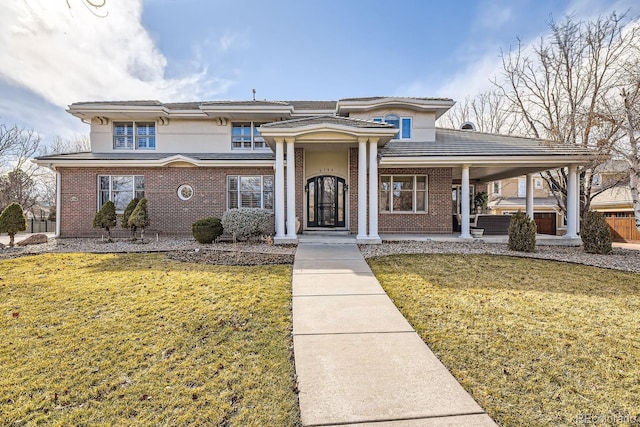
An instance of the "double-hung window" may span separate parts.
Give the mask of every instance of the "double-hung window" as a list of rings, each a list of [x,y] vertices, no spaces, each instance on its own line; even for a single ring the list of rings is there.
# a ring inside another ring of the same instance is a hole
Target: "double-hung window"
[[[373,120],[375,122],[384,122],[392,125],[400,131],[395,135],[394,139],[411,139],[412,129],[412,121],[411,117],[400,117],[394,114],[391,114],[384,117],[374,117]]]
[[[274,187],[274,177],[270,175],[242,176],[231,175],[227,177],[228,208],[254,208],[273,209]]]
[[[268,148],[265,143],[257,128],[261,125],[261,123],[249,122],[238,122],[236,123],[232,123],[232,149],[245,149],[249,150],[256,149],[263,149]]]
[[[108,200],[112,201],[115,205],[117,213],[123,213],[128,203],[135,197],[139,199],[144,198],[144,176],[138,175],[108,175],[106,176],[98,176],[98,184],[99,188],[98,201],[98,211]]]
[[[427,186],[428,180],[426,175],[381,175],[380,198],[380,210],[383,212],[396,212],[407,213],[426,212],[428,203],[427,190]]]
[[[156,148],[156,131],[154,122],[114,122],[113,141],[113,145],[114,149],[125,149],[129,150],[138,149],[144,150]]]

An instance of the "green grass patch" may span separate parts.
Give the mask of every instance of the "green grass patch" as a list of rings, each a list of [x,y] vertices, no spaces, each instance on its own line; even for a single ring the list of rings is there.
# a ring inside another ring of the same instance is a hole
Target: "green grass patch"
[[[299,413],[291,359],[290,266],[226,267],[176,262],[157,254],[103,255],[79,254],[50,254],[0,261],[0,368],[0,418],[4,425],[126,425],[130,426],[239,425],[299,425]]]
[[[400,310],[458,380],[501,426],[526,425],[537,426],[577,424],[582,414],[608,416],[608,420],[640,420],[640,275],[585,266],[538,260],[478,255],[400,255],[369,260],[374,273]]]

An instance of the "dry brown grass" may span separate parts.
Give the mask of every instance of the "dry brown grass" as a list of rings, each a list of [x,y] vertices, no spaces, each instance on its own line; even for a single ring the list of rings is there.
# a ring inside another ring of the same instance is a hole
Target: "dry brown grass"
[[[0,261],[0,368],[0,419],[3,425],[218,425],[298,425],[299,417],[290,352],[290,284],[291,266],[245,267],[220,267],[170,261],[163,255],[119,255],[51,254]]]
[[[610,420],[640,420],[640,275],[558,262],[479,255],[400,255],[369,260],[373,270],[388,294],[426,342],[461,383],[499,424],[506,426],[525,425],[530,426],[575,425],[582,414],[608,416]]]

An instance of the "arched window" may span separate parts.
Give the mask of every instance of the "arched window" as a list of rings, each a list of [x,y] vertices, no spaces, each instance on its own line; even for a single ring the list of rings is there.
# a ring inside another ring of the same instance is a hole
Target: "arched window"
[[[412,125],[412,121],[411,117],[402,117],[402,118],[395,114],[387,114],[384,118],[380,117],[374,117],[372,121],[379,122],[385,122],[392,125],[398,129],[400,131],[395,135],[394,139],[411,139]]]

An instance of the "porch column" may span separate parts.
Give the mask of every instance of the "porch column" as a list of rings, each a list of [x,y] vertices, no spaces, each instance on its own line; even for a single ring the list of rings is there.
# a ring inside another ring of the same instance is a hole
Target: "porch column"
[[[526,214],[532,221],[534,218],[534,197],[533,178],[533,174],[527,174],[526,177]]]
[[[287,226],[287,233],[286,234],[287,238],[296,239],[296,226],[295,209],[296,205],[295,194],[295,164],[294,139],[285,139],[287,151],[286,162],[286,185],[287,193],[286,202],[287,216],[286,220]]]
[[[377,155],[377,146],[378,138],[374,138],[369,140],[369,219],[369,239],[379,239],[378,230],[378,178]]]
[[[470,193],[470,178],[469,173],[470,165],[462,165],[461,172],[462,173],[461,180],[461,217],[462,221],[461,228],[461,233],[460,238],[471,238],[470,231],[470,199],[469,201]]]
[[[570,165],[568,168],[568,175],[567,198],[566,203],[567,213],[567,232],[565,236],[567,238],[577,238],[577,204],[579,195],[577,189],[577,165]]]
[[[284,228],[285,230],[285,204],[284,181],[284,152],[283,147],[284,143],[284,139],[275,139],[276,147],[275,176],[275,237],[276,239],[285,237]]]
[[[357,239],[365,239],[367,236],[367,205],[366,207],[367,199],[367,161],[366,156],[367,146],[366,148],[367,138],[358,138],[358,197],[357,201],[358,205],[358,228]]]

